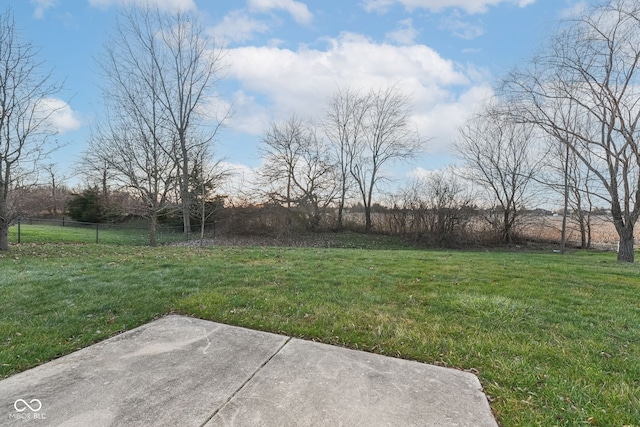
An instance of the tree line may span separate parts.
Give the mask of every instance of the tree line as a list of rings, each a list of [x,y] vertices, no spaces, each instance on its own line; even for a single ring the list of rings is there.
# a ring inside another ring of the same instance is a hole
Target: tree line
[[[459,213],[472,208],[485,212],[484,219],[506,244],[513,240],[524,211],[537,203],[536,192],[555,192],[561,200],[563,216],[562,243],[566,238],[567,217],[573,212],[580,228],[583,246],[588,245],[590,216],[595,206],[606,205],[619,238],[618,260],[634,262],[634,228],[640,213],[640,156],[638,128],[640,96],[637,72],[640,58],[640,6],[630,0],[612,0],[562,23],[535,57],[508,72],[494,89],[494,94],[461,127],[452,145],[461,162],[449,175],[434,174],[427,186],[411,184],[390,196],[381,193],[389,164],[413,159],[429,145],[411,124],[411,97],[397,84],[365,89],[339,88],[330,95],[323,116],[312,120],[294,115],[269,125],[262,135],[260,152],[263,162],[256,175],[253,192],[262,202],[304,215],[310,230],[318,230],[327,211],[335,213],[335,228],[344,227],[346,208],[361,205],[365,231],[372,231],[374,207],[385,197],[392,206],[420,206],[426,199],[454,202]],[[120,10],[113,34],[98,62],[103,78],[105,115],[94,125],[80,171],[106,197],[112,186],[138,197],[151,224],[150,241],[154,244],[154,227],[161,215],[180,208],[184,232],[190,231],[194,211],[204,218],[209,214],[205,205],[228,174],[213,159],[213,144],[231,111],[216,100],[216,89],[225,72],[225,52],[198,23],[198,17],[185,12],[165,13],[153,8],[134,7]],[[12,205],[12,194],[28,185],[29,169],[50,146],[47,117],[37,105],[61,89],[44,69],[30,43],[17,38],[10,9],[0,19],[0,104],[0,249],[7,249],[7,229],[17,211]],[[450,232],[461,216],[429,217],[432,227]],[[471,187],[472,197],[459,195]],[[283,220],[293,221],[288,213]]]

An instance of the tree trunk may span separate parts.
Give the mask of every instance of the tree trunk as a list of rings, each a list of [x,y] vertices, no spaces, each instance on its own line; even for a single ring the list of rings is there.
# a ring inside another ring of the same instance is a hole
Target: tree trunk
[[[591,249],[592,243],[591,222],[591,213],[589,213],[587,217],[586,226],[586,237],[587,235],[586,245],[585,249]]]
[[[55,176],[53,172],[51,174],[52,181],[51,186],[52,187],[51,191],[53,206],[53,214],[57,216],[57,204],[56,189],[56,185]]]
[[[365,232],[368,233],[371,231],[372,227],[371,211],[371,207],[372,206],[368,205],[364,207],[365,211]]]
[[[376,175],[374,170],[371,176],[368,187],[368,191],[366,195],[363,199],[365,212],[365,232],[368,233],[372,230],[372,220],[371,216],[372,210],[372,199],[373,189],[376,181],[375,180]]]
[[[620,228],[617,230],[620,238],[619,243],[617,260],[623,262],[634,262],[634,242],[633,227],[628,225],[627,226]]]
[[[314,233],[320,230],[321,218],[321,211],[317,201],[315,201],[311,203],[312,207],[311,219],[310,223],[311,229]]]
[[[201,205],[201,214],[200,235],[200,247],[203,247],[203,243],[205,230],[206,208],[205,193],[205,187],[204,182],[203,180],[202,187],[202,191],[201,198],[202,196]]]
[[[575,218],[578,223],[581,239],[581,249],[590,249],[591,245],[591,231],[590,226],[591,218],[591,214],[593,207],[588,192],[586,197],[587,205],[585,208],[583,204],[580,190],[574,189],[577,202],[576,207],[576,214]]]
[[[342,230],[344,226],[344,213],[346,197],[347,190],[345,178],[343,176],[341,186],[341,192],[338,205],[338,230]]]
[[[108,174],[107,170],[104,170],[102,176],[102,195],[105,202],[109,201],[108,200]]]
[[[189,187],[189,176],[187,152],[183,147],[183,157],[181,187],[182,209],[183,217],[184,233],[188,235],[191,231],[190,216],[191,206],[191,201]]]
[[[150,232],[149,238],[150,237],[149,243],[151,247],[153,247],[157,246],[157,221],[158,223],[157,217],[158,215],[156,211],[154,210],[151,215]]]
[[[569,202],[569,192],[568,165],[570,153],[570,149],[569,145],[565,143],[565,155],[563,168],[564,182],[564,201],[562,222],[561,235],[561,245],[560,249],[561,253],[565,253],[566,249],[567,231],[567,222]]]
[[[0,198],[0,251],[7,251],[9,247],[8,242],[8,231],[9,225],[7,207],[6,201],[2,198]],[[0,188],[0,197],[5,196],[2,193],[2,188]]]
[[[6,251],[9,249],[8,234],[8,224],[4,220],[0,220],[0,251]]]
[[[507,244],[511,243],[511,224],[512,220],[510,217],[510,212],[509,208],[505,208],[504,210],[503,219],[503,227],[502,225],[503,230],[502,235],[503,243]]]

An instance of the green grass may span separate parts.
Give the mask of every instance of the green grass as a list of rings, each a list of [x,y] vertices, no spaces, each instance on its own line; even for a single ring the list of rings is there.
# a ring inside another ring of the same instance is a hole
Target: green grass
[[[143,246],[149,244],[149,229],[142,227],[129,227],[121,225],[98,224],[96,233],[96,224],[88,224],[67,226],[40,224],[20,224],[20,243],[53,243],[57,242],[76,243],[95,243],[97,239],[100,244],[113,244]],[[159,244],[173,243],[184,240],[184,234],[173,231],[168,232],[159,229],[157,239]],[[9,239],[11,243],[18,243],[18,225],[9,228]]]
[[[590,252],[562,255],[550,253],[468,252],[301,248],[157,248],[86,244],[33,244],[16,246],[1,256],[0,299],[0,376],[8,376],[172,312],[425,362],[476,372],[490,399],[492,407],[501,426],[639,426],[640,420],[640,265],[617,263],[613,254]]]

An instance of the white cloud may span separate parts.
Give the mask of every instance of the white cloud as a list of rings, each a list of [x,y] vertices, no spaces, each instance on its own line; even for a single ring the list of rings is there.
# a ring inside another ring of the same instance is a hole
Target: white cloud
[[[429,142],[429,153],[436,154],[451,154],[452,143],[457,136],[457,130],[471,115],[479,104],[493,94],[491,87],[487,85],[479,84],[469,88],[469,89],[448,102],[441,102],[434,105],[429,109],[422,109],[413,116],[414,121],[421,134],[433,139]]]
[[[448,30],[455,36],[466,40],[470,40],[481,36],[484,32],[483,26],[479,25],[473,24],[463,20],[459,11],[455,10],[451,15],[444,17],[440,20],[440,27]]]
[[[254,39],[255,34],[268,33],[271,29],[271,25],[266,21],[257,19],[251,15],[258,13],[267,13],[277,9],[281,9],[291,14],[295,21],[304,24],[311,22],[313,17],[305,4],[292,0],[249,0],[247,9],[241,9],[233,10],[224,17],[221,22],[212,28],[211,33],[218,39],[239,43],[246,42]]]
[[[470,175],[468,167],[458,165],[450,164],[443,167],[439,167],[434,169],[426,169],[421,167],[417,167],[406,173],[406,177],[410,180],[419,182],[425,185],[429,185],[429,182],[432,178],[443,177],[458,186],[459,193],[457,196],[464,199],[470,197],[477,201],[478,193],[482,189],[477,189],[475,185],[465,177]]]
[[[301,48],[296,51],[274,47],[243,47],[229,50],[230,64],[229,77],[239,80],[245,89],[264,95],[274,104],[271,110],[274,114],[286,114],[296,110],[299,114],[315,115],[317,105],[322,105],[324,99],[338,87],[347,85],[364,88],[379,87],[393,81],[399,81],[410,91],[423,93],[433,101],[448,96],[441,90],[442,86],[468,84],[467,77],[451,62],[440,57],[435,51],[424,45],[396,46],[385,44],[376,44],[361,36],[345,32],[340,38],[329,40],[330,46],[326,51]]]
[[[480,13],[485,13],[489,7],[504,3],[514,4],[520,7],[524,7],[535,2],[537,0],[363,0],[362,4],[365,10],[369,12],[374,11],[384,13],[388,8],[397,3],[409,10],[420,9],[425,9],[434,12],[440,12],[449,8],[455,8],[463,10],[467,13],[471,14]]]
[[[418,166],[406,173],[406,177],[414,180],[421,181],[426,184],[430,179],[441,176],[447,177],[451,177],[454,179],[458,178],[464,170],[463,168],[452,165],[446,165],[446,166],[433,169],[427,169]]]
[[[161,10],[195,10],[196,6],[193,0],[88,0],[90,5],[95,7],[106,8],[114,5],[118,6],[123,5],[156,5]]]
[[[364,9],[368,12],[372,12],[385,13],[389,8],[395,4],[396,0],[364,0],[361,4]]]
[[[218,190],[221,194],[230,195],[232,203],[255,202],[260,202],[256,198],[256,193],[253,188],[257,175],[256,170],[249,167],[244,164],[223,161],[218,164],[220,169],[227,172],[228,176],[220,186]]]
[[[248,6],[250,10],[260,12],[269,12],[277,9],[286,11],[292,16],[295,21],[301,24],[309,24],[313,19],[313,15],[304,3],[293,0],[248,0]]]
[[[71,131],[76,130],[82,126],[82,122],[79,118],[77,113],[72,110],[68,103],[56,98],[48,98],[41,101],[39,109],[44,117],[48,116],[47,121],[52,130],[59,134],[62,134]]]
[[[236,10],[225,16],[222,21],[212,29],[212,33],[217,39],[224,40],[228,40],[234,42],[245,42],[253,39],[255,33],[265,33],[269,31],[269,25],[262,21],[257,20],[249,16],[244,12],[240,10]]]
[[[409,178],[417,180],[426,180],[437,173],[437,170],[428,170],[421,167],[417,167],[407,172],[406,176]]]
[[[238,90],[233,95],[233,114],[228,121],[229,127],[240,130],[245,133],[254,135],[258,135],[263,132],[265,128],[265,124],[269,122],[271,118],[267,107],[257,102],[255,97],[242,90]]]
[[[35,5],[33,17],[36,19],[44,19],[46,10],[53,7],[57,5],[57,0],[31,0],[30,2]]]
[[[588,11],[589,7],[588,3],[585,1],[580,1],[567,8],[563,9],[560,13],[560,17],[564,19],[569,19],[579,17],[584,15]]]
[[[276,47],[241,47],[229,50],[230,67],[228,78],[237,82],[243,89],[235,93],[234,100],[235,113],[228,126],[232,131],[259,136],[270,122],[284,119],[295,113],[304,118],[320,120],[324,117],[327,99],[339,88],[349,87],[356,89],[378,88],[391,84],[398,84],[412,99],[412,120],[422,136],[434,139],[428,143],[430,152],[444,153],[449,150],[450,141],[455,137],[456,127],[464,121],[482,98],[491,93],[489,87],[483,83],[486,76],[471,67],[463,68],[442,57],[435,50],[423,45],[399,46],[376,43],[358,34],[344,33],[338,38],[328,40],[327,50],[300,48],[295,51]]]
[[[409,45],[413,44],[415,39],[420,33],[413,27],[412,19],[408,18],[399,22],[398,28],[395,30],[386,34],[386,39],[402,45]]]

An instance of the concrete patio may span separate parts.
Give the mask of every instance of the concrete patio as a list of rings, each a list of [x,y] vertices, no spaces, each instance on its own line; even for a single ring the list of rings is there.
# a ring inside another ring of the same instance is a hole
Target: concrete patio
[[[0,381],[0,425],[17,426],[329,426],[440,426],[497,427],[477,377],[470,373],[262,332],[187,317],[171,315],[30,370]]]

